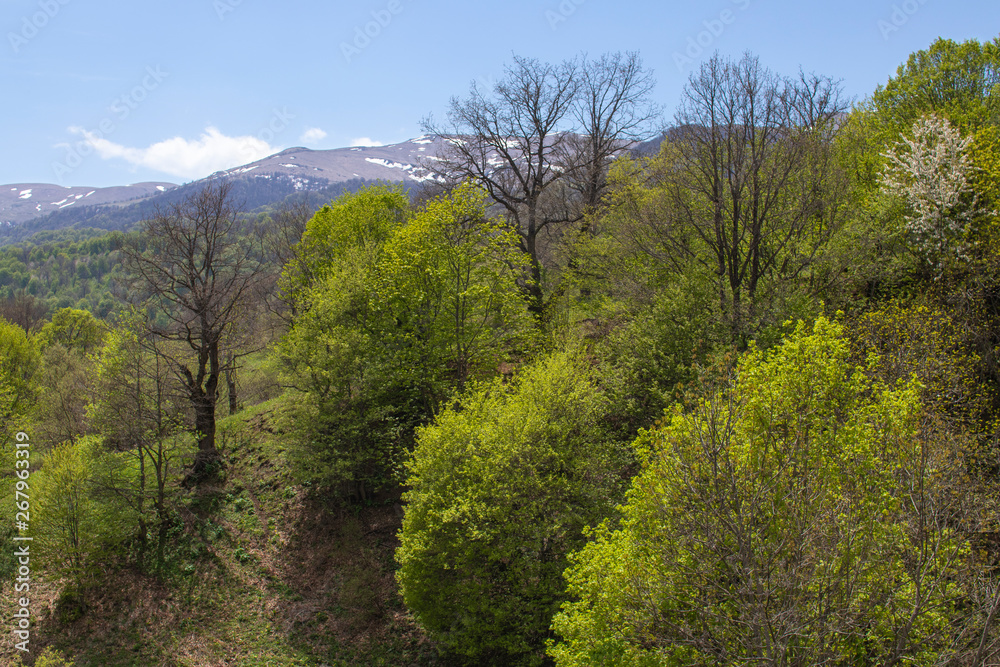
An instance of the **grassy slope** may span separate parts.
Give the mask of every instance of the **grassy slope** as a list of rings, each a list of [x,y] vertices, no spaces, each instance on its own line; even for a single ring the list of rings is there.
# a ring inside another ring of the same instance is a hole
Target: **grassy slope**
[[[387,497],[367,507],[329,505],[293,482],[285,462],[282,434],[274,426],[285,399],[279,398],[239,413],[220,423],[220,442],[229,463],[225,485],[184,495],[181,514],[184,525],[171,549],[168,573],[160,580],[128,570],[104,573],[99,588],[88,595],[86,613],[56,602],[59,586],[52,581],[35,590],[32,654],[50,644],[60,649],[78,665],[204,666],[365,665],[435,665],[434,650],[406,614],[395,588],[393,559],[401,513],[397,497]],[[0,662],[11,665],[16,659],[10,642],[0,649]],[[9,607],[13,597],[8,590],[2,605]],[[13,609],[1,608],[8,619]]]

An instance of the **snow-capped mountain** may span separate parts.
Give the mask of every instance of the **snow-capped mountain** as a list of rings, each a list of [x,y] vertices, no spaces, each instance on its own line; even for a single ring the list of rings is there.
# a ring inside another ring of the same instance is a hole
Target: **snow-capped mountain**
[[[157,195],[177,187],[175,184],[163,182],[148,182],[130,185],[101,188],[85,187],[67,187],[49,184],[25,183],[0,186],[0,225],[7,226],[19,224],[66,208],[93,206],[127,202]]]
[[[110,188],[70,187],[48,184],[18,184],[0,185],[0,234],[9,237],[5,229],[20,237],[37,231],[73,226],[124,229],[147,216],[158,206],[167,206],[213,179],[228,178],[234,181],[240,194],[250,209],[279,202],[297,192],[316,192],[317,196],[353,189],[374,181],[393,181],[418,186],[434,177],[424,166],[435,159],[443,147],[443,139],[425,136],[397,144],[373,147],[353,147],[325,150],[290,148],[258,161],[216,173],[204,179],[180,186],[170,183],[144,183]]]
[[[326,150],[312,150],[300,147],[288,149],[259,161],[214,174],[211,178],[223,176],[251,176],[262,177],[278,175],[291,177],[300,189],[316,189],[317,184],[321,186],[360,178],[368,181],[383,180],[422,183],[433,177],[422,165],[436,158],[444,140],[427,137],[420,137],[402,143],[376,147],[355,147]]]

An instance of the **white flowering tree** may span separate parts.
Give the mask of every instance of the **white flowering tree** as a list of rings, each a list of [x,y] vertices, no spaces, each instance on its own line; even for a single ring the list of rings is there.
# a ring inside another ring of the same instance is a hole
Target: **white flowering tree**
[[[940,272],[947,257],[967,258],[966,235],[976,213],[976,201],[970,181],[972,167],[968,151],[972,138],[962,138],[960,132],[946,119],[932,114],[918,119],[912,127],[912,138],[904,136],[891,152],[883,154],[887,161],[887,167],[883,175],[883,186],[888,192],[902,197],[909,209],[906,218],[906,230],[921,256]]]

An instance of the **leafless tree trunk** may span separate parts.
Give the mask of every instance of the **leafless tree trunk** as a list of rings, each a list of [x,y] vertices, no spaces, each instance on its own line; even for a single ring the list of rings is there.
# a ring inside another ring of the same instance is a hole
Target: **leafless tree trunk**
[[[598,209],[607,190],[607,176],[609,166],[616,156],[647,138],[654,123],[660,117],[660,109],[648,101],[656,83],[636,53],[614,53],[593,61],[584,61],[580,69],[580,80],[574,112],[577,131],[570,136],[569,149],[562,159],[563,167],[569,179],[573,190],[579,193],[583,212],[591,212]]]
[[[228,353],[225,374],[227,389],[227,393],[229,408],[229,414],[232,415],[238,413],[238,391],[236,377],[237,372],[236,365],[235,355]]]
[[[210,476],[220,463],[215,443],[216,411],[220,379],[237,357],[246,353],[248,341],[242,340],[240,323],[253,311],[253,297],[259,296],[254,289],[261,278],[263,258],[251,235],[246,234],[241,208],[232,201],[230,183],[224,181],[212,184],[143,223],[143,232],[139,240],[123,247],[123,255],[137,298],[158,314],[150,323],[151,333],[164,340],[179,343],[181,347],[170,347],[166,359],[184,387],[193,412],[199,450],[192,472],[193,482]]]

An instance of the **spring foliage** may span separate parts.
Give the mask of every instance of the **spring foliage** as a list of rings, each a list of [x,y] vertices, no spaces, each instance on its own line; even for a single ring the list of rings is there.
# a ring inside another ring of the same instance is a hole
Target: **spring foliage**
[[[107,465],[107,459],[122,456],[104,453],[100,438],[89,437],[55,448],[45,456],[39,471],[32,476],[34,495],[31,508],[34,519],[31,523],[34,537],[33,548],[49,570],[68,579],[79,591],[106,558],[133,534],[132,529],[136,522],[135,514],[117,498],[103,495],[93,482],[101,467]],[[130,469],[127,474],[135,476],[137,471]]]
[[[299,249],[299,261],[286,270],[286,281],[301,312],[280,348],[293,380],[306,396],[299,423],[308,424],[298,456],[306,476],[327,485],[348,484],[361,494],[390,482],[417,425],[426,421],[452,391],[461,390],[469,380],[491,376],[511,352],[530,343],[531,322],[516,281],[521,254],[514,250],[513,232],[485,215],[485,194],[467,185],[416,210],[410,210],[400,189],[374,188],[343,197],[310,220]]]
[[[551,617],[564,597],[563,573],[569,553],[583,544],[583,526],[606,515],[615,494],[615,449],[600,438],[603,398],[590,383],[579,356],[563,352],[536,364],[508,387],[495,382],[476,389],[418,433],[418,445],[408,466],[410,491],[397,554],[398,577],[405,602],[428,632],[448,650],[476,664],[540,664]]]
[[[566,604],[553,623],[562,640],[549,650],[558,665],[737,665],[761,659],[771,665],[880,664],[897,658],[924,665],[945,654],[960,591],[954,577],[966,547],[947,521],[931,511],[935,477],[947,464],[919,435],[919,386],[914,382],[885,387],[848,362],[848,345],[839,326],[820,318],[811,330],[803,325],[770,355],[754,349],[739,363],[732,389],[703,400],[691,414],[675,410],[637,441],[647,464],[634,481],[619,529],[604,523],[594,531],[594,540],[574,556],[567,578],[574,601]]]

